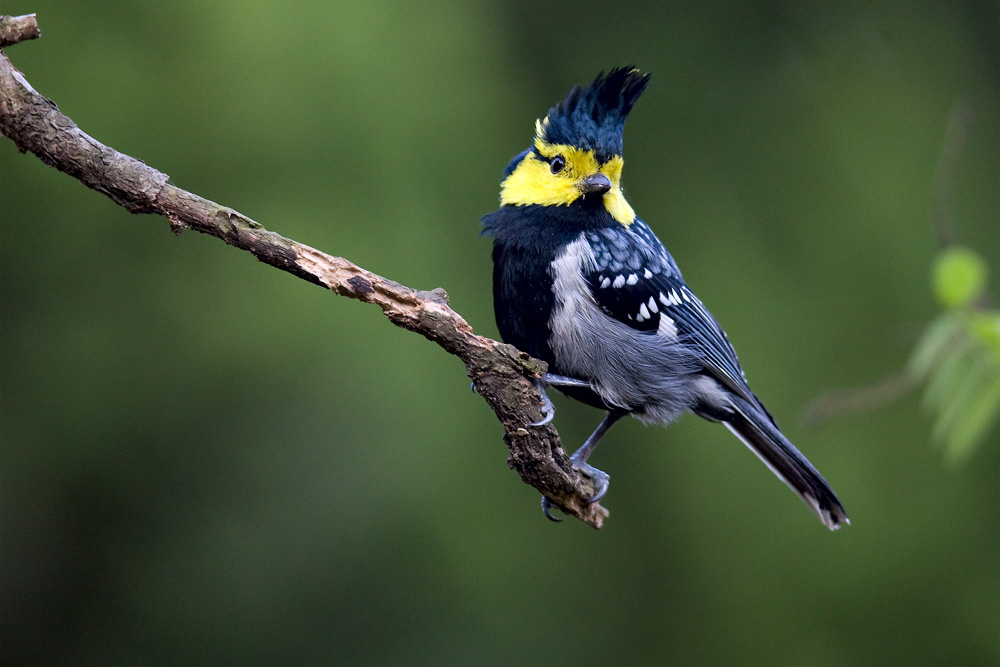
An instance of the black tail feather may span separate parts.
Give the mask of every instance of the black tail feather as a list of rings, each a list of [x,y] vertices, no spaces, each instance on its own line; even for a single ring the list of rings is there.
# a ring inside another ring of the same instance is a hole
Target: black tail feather
[[[833,490],[821,475],[781,432],[767,414],[756,406],[735,395],[732,400],[735,411],[733,417],[723,422],[738,437],[782,480],[796,493],[828,528],[835,531],[842,524],[850,524],[844,509]]]

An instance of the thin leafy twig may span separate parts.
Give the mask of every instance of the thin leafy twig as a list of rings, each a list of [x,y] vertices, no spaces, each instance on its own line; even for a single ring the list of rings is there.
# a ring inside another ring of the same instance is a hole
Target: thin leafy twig
[[[953,210],[955,186],[973,125],[975,113],[967,100],[960,98],[953,103],[947,119],[942,143],[931,186],[931,223],[938,247],[942,251],[958,243],[958,233]],[[810,426],[816,427],[833,418],[860,413],[883,407],[920,385],[921,379],[909,369],[902,369],[863,387],[831,391],[816,397],[803,411],[803,421]]]
[[[964,99],[957,99],[950,109],[940,154],[936,166],[931,189],[931,219],[939,249],[944,249],[958,242],[958,235],[954,212],[954,195],[957,178],[974,121],[974,113],[970,104]]]

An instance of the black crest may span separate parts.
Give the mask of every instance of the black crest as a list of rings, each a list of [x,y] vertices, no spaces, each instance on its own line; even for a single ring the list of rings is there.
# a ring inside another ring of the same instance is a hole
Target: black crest
[[[603,162],[615,155],[621,155],[623,150],[622,132],[627,115],[649,82],[649,75],[641,73],[638,69],[630,66],[613,69],[605,75],[602,71],[589,86],[575,86],[565,99],[550,110],[542,124],[540,138],[549,143],[565,144],[595,150],[599,160]]]

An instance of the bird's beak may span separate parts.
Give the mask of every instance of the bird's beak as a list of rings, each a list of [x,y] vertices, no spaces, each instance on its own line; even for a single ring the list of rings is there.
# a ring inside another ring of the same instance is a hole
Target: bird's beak
[[[581,180],[577,186],[584,196],[592,194],[602,195],[610,190],[612,186],[611,180],[604,173],[598,172]]]

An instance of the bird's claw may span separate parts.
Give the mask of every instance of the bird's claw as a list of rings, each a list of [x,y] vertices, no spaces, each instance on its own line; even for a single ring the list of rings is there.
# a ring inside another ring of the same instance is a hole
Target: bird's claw
[[[544,426],[553,420],[555,413],[555,406],[544,390],[540,387],[540,391],[543,403],[541,409],[542,415],[542,419],[538,421],[529,423],[529,426],[536,427]]]
[[[576,468],[585,476],[593,482],[595,489],[594,495],[585,499],[589,503],[593,503],[599,501],[606,493],[610,484],[610,476],[606,473],[582,461],[576,460],[571,457],[571,460]]]
[[[549,373],[545,373],[539,380],[538,385],[543,403],[541,412],[543,416],[541,420],[529,424],[530,426],[537,427],[545,425],[549,423],[553,420],[555,413],[555,407],[551,400],[547,395],[544,389],[545,386],[570,387],[591,387],[588,382],[574,378]]]
[[[541,499],[541,505],[543,513],[550,521],[557,522],[562,522],[562,519],[554,516],[549,512],[552,507],[552,501],[548,497],[543,495]]]
[[[610,484],[610,476],[606,473],[582,461],[575,460],[571,457],[572,464],[585,476],[593,482],[595,489],[594,495],[585,498],[585,502],[592,503],[599,501],[606,493]],[[541,505],[544,516],[554,522],[562,522],[562,519],[556,517],[549,513],[554,504],[548,497],[543,495],[541,499]]]
[[[598,480],[594,480],[596,491],[594,495],[586,499],[588,503],[592,503],[597,502],[602,499],[608,490],[610,485],[609,482],[609,476],[602,472],[603,478]]]

